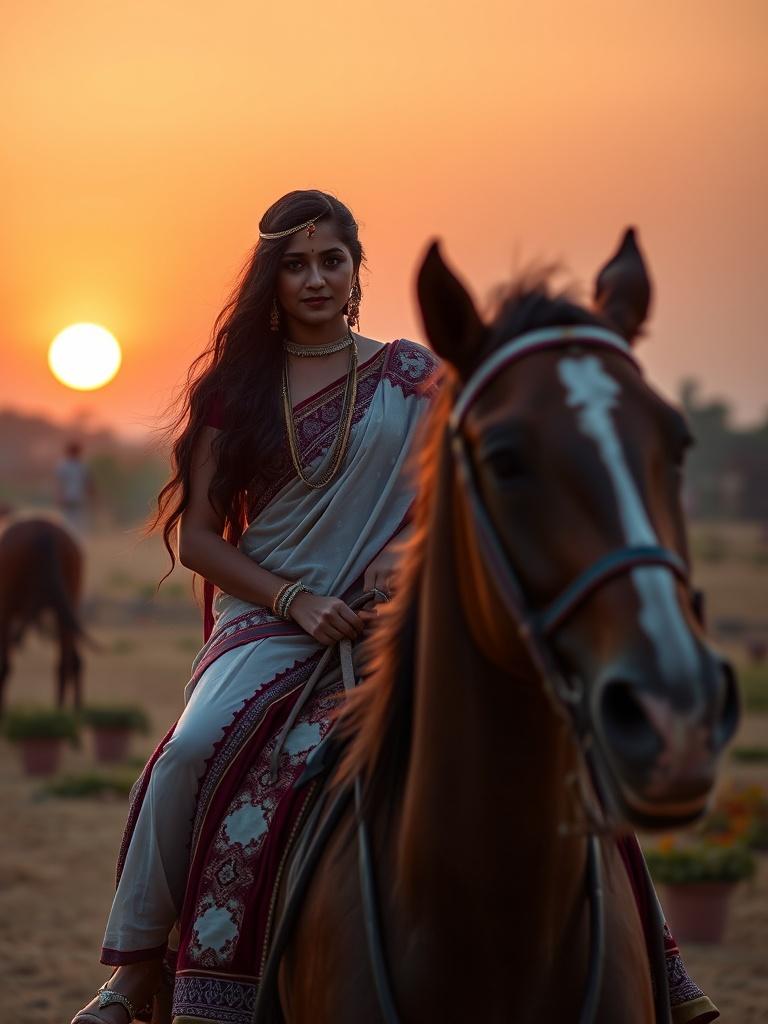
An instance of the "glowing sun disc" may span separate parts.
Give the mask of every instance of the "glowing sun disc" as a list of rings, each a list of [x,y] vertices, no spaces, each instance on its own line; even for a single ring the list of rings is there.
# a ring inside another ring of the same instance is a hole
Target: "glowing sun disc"
[[[76,323],[62,330],[51,343],[48,354],[48,363],[51,371],[58,381],[73,389],[86,391],[101,388],[114,378],[121,366],[122,356],[120,345],[111,333],[99,325],[91,323]]]

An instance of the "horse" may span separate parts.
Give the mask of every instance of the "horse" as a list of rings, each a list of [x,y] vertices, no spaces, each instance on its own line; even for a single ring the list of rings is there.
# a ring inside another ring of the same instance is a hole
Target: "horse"
[[[670,1019],[667,992],[653,994],[648,946],[616,836],[634,827],[667,829],[692,822],[705,810],[721,752],[737,726],[739,708],[733,672],[708,646],[692,593],[679,484],[685,451],[692,441],[683,417],[645,382],[632,349],[650,308],[651,282],[632,228],[597,277],[593,304],[588,308],[551,292],[544,281],[512,287],[492,323],[484,323],[466,289],[432,244],[418,273],[418,296],[429,343],[445,364],[445,379],[421,456],[419,508],[398,592],[383,614],[375,666],[341,709],[337,730],[349,742],[333,781],[339,794],[355,779],[358,801],[336,801],[319,827],[323,839],[290,927],[274,951],[278,1015],[290,1024],[355,1024],[382,1021],[498,1024],[582,1020],[628,1024]],[[277,1019],[266,998],[255,1020]],[[596,929],[603,970],[592,963]],[[595,862],[602,867],[602,886],[593,884]]]
[[[5,684],[11,668],[10,660],[12,648],[19,643],[29,625],[42,625],[46,614],[52,614],[59,648],[56,695],[58,706],[63,707],[70,691],[74,708],[79,709],[82,703],[81,682],[82,661],[78,646],[83,634],[78,615],[83,569],[83,558],[80,546],[69,530],[54,521],[42,518],[23,518],[9,524],[0,535],[0,714],[2,713]]]

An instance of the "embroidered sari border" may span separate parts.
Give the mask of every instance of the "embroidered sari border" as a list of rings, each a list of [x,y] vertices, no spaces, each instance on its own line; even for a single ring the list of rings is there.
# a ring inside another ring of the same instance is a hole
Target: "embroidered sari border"
[[[103,965],[114,966],[123,966],[153,959],[160,959],[164,956],[167,946],[167,942],[158,946],[139,950],[122,951],[102,946],[100,961]]]
[[[224,635],[215,634],[211,637],[210,646],[203,657],[198,663],[190,681],[196,684],[202,675],[220,656],[245,644],[273,637],[286,636],[303,636],[303,631],[294,622],[277,621],[250,625],[242,625],[232,632],[226,631],[227,627],[222,631]],[[237,618],[247,619],[253,616],[250,612]]]
[[[196,802],[196,811],[190,846],[190,863],[194,859],[202,828],[208,809],[221,781],[229,772],[265,716],[283,697],[302,686],[311,673],[322,652],[321,648],[304,660],[297,660],[288,668],[261,686],[256,693],[235,712],[229,725],[225,727],[221,739],[215,744],[212,754],[206,762],[199,786]]]

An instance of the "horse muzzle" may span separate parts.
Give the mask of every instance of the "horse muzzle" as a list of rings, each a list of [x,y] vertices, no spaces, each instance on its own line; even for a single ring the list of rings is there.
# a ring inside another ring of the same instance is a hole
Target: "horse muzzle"
[[[700,679],[665,685],[663,680],[650,687],[647,675],[633,679],[627,672],[603,672],[595,685],[591,702],[596,782],[605,803],[612,806],[613,813],[635,827],[668,829],[690,824],[704,813],[713,787],[720,755],[735,731],[739,718],[739,697],[734,673],[730,665],[706,650]]]

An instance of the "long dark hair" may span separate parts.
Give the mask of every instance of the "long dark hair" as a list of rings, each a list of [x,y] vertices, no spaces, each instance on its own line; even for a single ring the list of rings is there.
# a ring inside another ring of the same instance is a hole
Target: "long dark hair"
[[[270,330],[270,317],[281,256],[290,242],[291,235],[280,239],[258,240],[236,283],[233,292],[214,323],[209,344],[192,363],[184,385],[172,408],[172,418],[166,432],[172,443],[171,477],[157,497],[157,510],[149,530],[162,526],[162,536],[173,566],[177,560],[171,535],[189,502],[192,453],[213,408],[217,410],[224,427],[215,443],[217,468],[208,493],[209,501],[224,514],[225,536],[232,539],[238,536],[246,519],[247,488],[255,477],[267,480],[276,472],[284,433],[279,402],[282,351],[281,336]],[[365,257],[358,235],[358,226],[350,210],[334,196],[317,190],[292,191],[272,204],[259,222],[259,232],[276,233],[315,218],[326,217],[332,221],[342,242],[350,249],[356,273]]]

